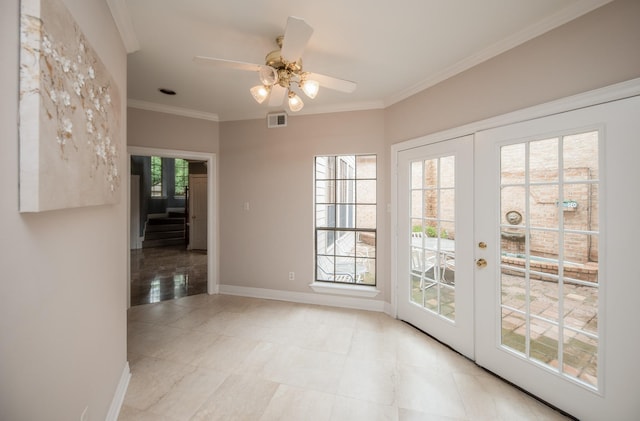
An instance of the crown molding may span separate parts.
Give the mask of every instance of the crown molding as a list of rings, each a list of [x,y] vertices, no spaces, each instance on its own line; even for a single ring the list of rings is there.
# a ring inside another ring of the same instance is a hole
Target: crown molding
[[[126,0],[106,0],[107,3],[126,50],[127,54],[140,50],[140,45],[134,30],[130,15],[126,4]]]
[[[217,114],[204,112],[190,109],[166,105],[155,103],[132,99],[127,99],[127,105],[129,108],[133,108],[176,115],[193,118],[219,122],[220,120]]]
[[[399,92],[385,99],[384,103],[387,107],[403,100],[473,67],[520,45],[596,9],[614,0],[586,0],[571,4],[553,15],[537,23],[527,27],[517,33],[494,44],[473,55],[458,62],[432,77]]]

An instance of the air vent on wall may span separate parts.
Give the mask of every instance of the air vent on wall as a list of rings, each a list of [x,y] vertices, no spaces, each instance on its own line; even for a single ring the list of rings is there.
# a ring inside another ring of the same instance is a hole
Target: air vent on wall
[[[287,114],[284,112],[278,112],[280,113],[275,113],[267,114],[267,120],[268,128],[285,127],[287,126]]]

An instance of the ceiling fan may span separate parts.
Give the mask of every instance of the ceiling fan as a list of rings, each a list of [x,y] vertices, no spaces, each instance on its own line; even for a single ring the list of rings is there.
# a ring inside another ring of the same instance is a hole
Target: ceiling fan
[[[316,97],[320,86],[341,92],[352,93],[356,88],[356,82],[340,79],[325,75],[303,71],[301,55],[313,32],[313,28],[306,23],[303,19],[295,17],[288,17],[284,35],[277,37],[279,49],[271,52],[265,57],[265,64],[257,64],[200,56],[193,57],[196,63],[258,72],[261,84],[255,86],[250,89],[251,94],[258,103],[262,103],[269,97],[268,106],[280,106],[287,96],[290,110],[296,112],[302,109],[304,105],[300,97],[293,89],[294,85],[312,99]]]

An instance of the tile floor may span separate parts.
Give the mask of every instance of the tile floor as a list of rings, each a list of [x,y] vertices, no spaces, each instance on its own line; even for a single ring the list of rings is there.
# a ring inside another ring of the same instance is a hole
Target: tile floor
[[[132,307],[129,312],[128,355],[132,376],[120,416],[119,421],[248,420],[314,420],[565,420],[564,416],[481,369],[468,360],[408,325],[380,313],[230,296],[201,294],[158,303]]]
[[[131,272],[131,306],[151,303],[203,293],[207,291],[207,256],[206,251],[189,251],[183,246],[169,246],[130,250]]]

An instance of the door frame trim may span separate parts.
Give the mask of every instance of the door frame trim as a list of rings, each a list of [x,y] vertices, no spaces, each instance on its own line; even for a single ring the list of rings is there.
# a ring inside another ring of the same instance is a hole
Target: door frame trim
[[[207,166],[207,245],[208,249],[207,256],[207,290],[208,294],[217,294],[219,290],[219,255],[218,246],[219,242],[218,233],[218,221],[217,194],[218,188],[217,184],[218,180],[217,171],[217,155],[214,153],[196,152],[180,150],[147,147],[127,146],[127,177],[129,181],[131,177],[131,156],[158,156],[168,158],[176,158],[200,160],[205,161]],[[130,259],[130,255],[128,252],[127,257],[127,276],[128,282],[127,286],[128,308],[130,307],[130,295],[131,273],[130,268],[131,264]],[[131,212],[130,191],[126,194],[127,200],[127,215]],[[129,217],[127,216],[127,229],[129,232]],[[127,189],[130,190],[130,181],[127,185]]]
[[[400,152],[434,143],[469,135],[473,135],[477,132],[539,118],[576,110],[613,101],[640,95],[640,78],[630,80],[567,97],[487,119],[474,122],[450,129],[419,137],[391,145],[391,264],[390,293],[391,315],[397,319],[397,290],[398,284],[397,273],[398,267],[397,263],[398,207],[398,160]]]

